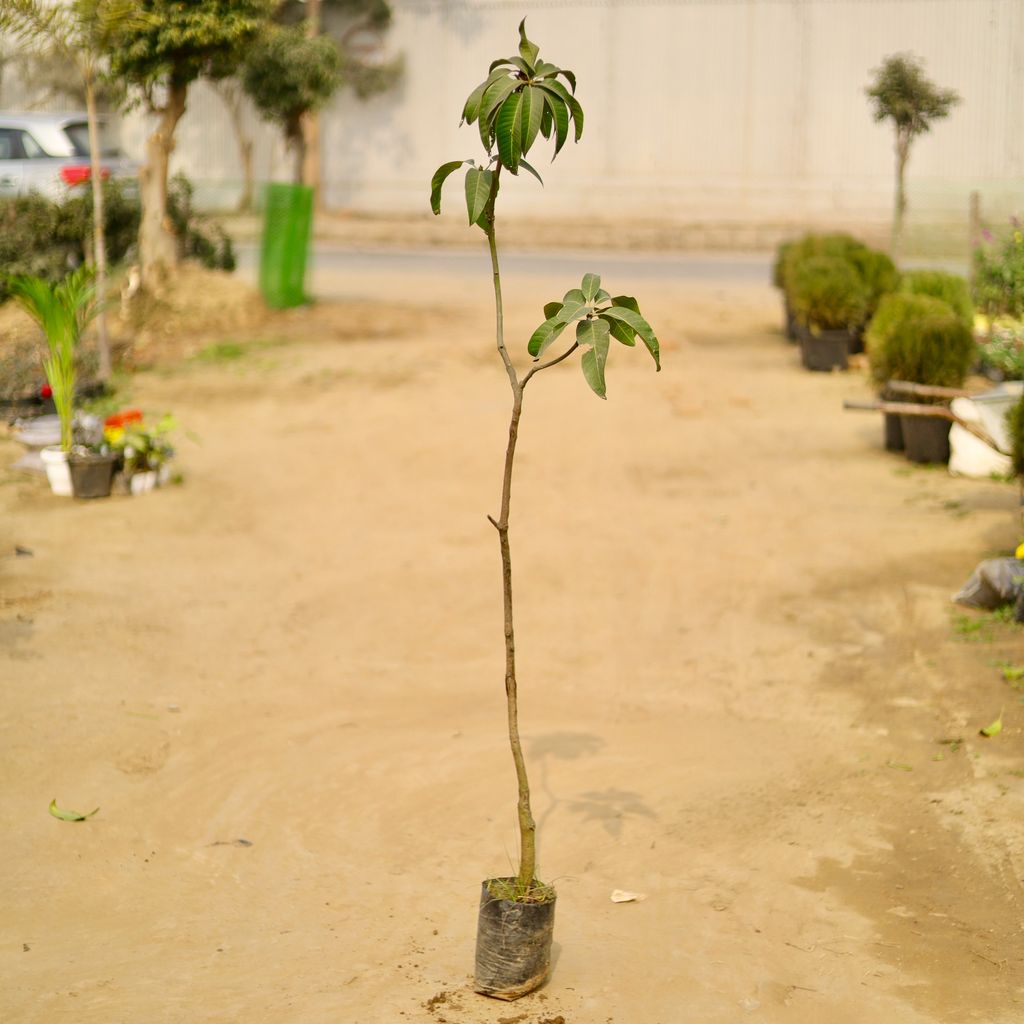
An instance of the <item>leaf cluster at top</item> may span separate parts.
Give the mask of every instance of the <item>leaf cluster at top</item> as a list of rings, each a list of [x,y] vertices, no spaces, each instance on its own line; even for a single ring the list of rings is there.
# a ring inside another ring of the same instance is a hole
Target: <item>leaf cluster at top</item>
[[[469,166],[466,177],[466,197],[469,222],[483,227],[482,219],[489,201],[494,195],[498,169],[503,166],[516,176],[522,167],[541,181],[539,173],[524,158],[538,138],[554,139],[553,160],[568,139],[571,126],[574,141],[578,142],[583,133],[584,113],[575,96],[576,80],[573,73],[541,59],[538,46],[526,37],[525,18],[519,25],[519,55],[492,61],[487,78],[474,89],[464,104],[461,123],[476,123],[488,158],[481,167],[471,160],[450,161],[439,168],[432,181],[431,206],[435,215],[440,213],[441,189],[448,176],[463,165]]]
[[[873,103],[873,113],[875,121],[892,120],[900,134],[910,137],[929,131],[932,121],[944,118],[949,114],[951,107],[961,100],[955,90],[939,88],[925,76],[922,61],[911,54],[896,54],[888,57],[876,71],[874,81],[865,91]]]

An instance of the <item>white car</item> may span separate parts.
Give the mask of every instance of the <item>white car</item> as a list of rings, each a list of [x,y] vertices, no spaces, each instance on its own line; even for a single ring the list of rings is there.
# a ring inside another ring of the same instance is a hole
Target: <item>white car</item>
[[[0,113],[0,198],[13,197],[36,191],[52,199],[64,198],[69,191],[88,182],[91,177],[87,118],[84,113]],[[124,158],[110,140],[106,125],[101,123],[100,141],[103,177],[137,179],[138,165]]]

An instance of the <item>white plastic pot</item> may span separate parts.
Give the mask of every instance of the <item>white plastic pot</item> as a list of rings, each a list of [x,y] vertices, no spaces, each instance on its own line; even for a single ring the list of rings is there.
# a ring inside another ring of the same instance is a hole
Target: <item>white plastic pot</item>
[[[57,444],[42,448],[40,454],[52,492],[56,495],[71,497],[73,493],[70,471],[67,460],[67,455]]]

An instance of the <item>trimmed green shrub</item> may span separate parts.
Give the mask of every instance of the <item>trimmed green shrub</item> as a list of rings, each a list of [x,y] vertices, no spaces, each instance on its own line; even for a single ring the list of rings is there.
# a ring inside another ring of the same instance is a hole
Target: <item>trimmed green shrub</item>
[[[975,348],[972,331],[946,302],[933,297],[900,292],[883,297],[867,331],[866,342],[873,376],[880,385],[892,379],[939,386],[956,387],[962,384],[975,356]]]
[[[868,292],[852,263],[840,257],[821,256],[806,260],[796,265],[788,281],[790,301],[798,321],[809,329],[831,330],[855,327],[864,321],[868,304]]]
[[[11,276],[39,276],[52,285],[58,283],[69,271],[92,257],[92,196],[89,188],[79,188],[60,203],[35,193],[24,196],[0,200],[0,304],[10,298],[6,280]],[[219,225],[210,225],[193,209],[193,187],[182,174],[171,180],[168,196],[168,213],[179,241],[179,251],[182,258],[195,260],[212,269],[234,270],[236,261],[231,240]],[[141,213],[139,198],[133,186],[107,181],[104,186],[107,256],[111,266],[133,258]]]
[[[904,273],[899,290],[905,293],[929,296],[939,299],[947,303],[966,325],[973,330],[974,320],[974,307],[966,280],[958,275],[936,270],[915,270]]]
[[[857,270],[866,288],[868,295],[867,319],[873,316],[882,297],[895,291],[900,287],[901,275],[893,261],[886,253],[865,247],[850,251],[849,259]]]
[[[137,239],[141,210],[135,186],[108,180],[103,185],[105,232],[108,264],[116,265],[129,258]],[[82,187],[74,190],[71,196],[58,206],[58,229],[63,240],[76,249],[77,260],[83,260],[92,252],[93,208],[92,192],[89,188]]]
[[[1009,409],[1007,419],[1012,446],[1011,454],[1014,472],[1019,476],[1024,476],[1024,395],[1021,400]]]
[[[82,261],[81,245],[70,242],[61,229],[59,205],[35,193],[24,196],[0,200],[0,303],[10,298],[9,276],[39,276],[53,284],[62,279],[69,268]]]
[[[789,293],[791,289],[792,277],[797,267],[808,260],[823,257],[829,257],[850,260],[853,254],[867,248],[851,235],[844,233],[829,233],[823,234],[809,233],[789,244],[783,257],[780,249],[780,264],[778,274],[779,286]]]

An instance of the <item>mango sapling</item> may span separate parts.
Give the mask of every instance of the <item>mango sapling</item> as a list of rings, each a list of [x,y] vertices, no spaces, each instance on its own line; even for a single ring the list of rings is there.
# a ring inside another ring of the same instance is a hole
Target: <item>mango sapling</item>
[[[611,339],[632,347],[639,336],[660,371],[660,342],[633,297],[606,292],[597,274],[585,274],[580,285],[544,307],[544,319],[526,344],[535,364],[521,376],[505,346],[501,280],[495,230],[497,197],[504,172],[516,177],[523,168],[540,181],[540,175],[524,158],[540,137],[553,142],[555,157],[568,139],[571,126],[576,143],[582,135],[585,114],[575,97],[576,79],[572,72],[541,60],[538,47],[525,36],[525,20],[519,25],[519,54],[492,62],[487,78],[472,91],[463,108],[462,122],[477,123],[485,154],[483,161],[457,160],[443,164],[433,176],[431,200],[432,211],[439,215],[443,184],[452,173],[466,165],[465,192],[469,224],[482,228],[487,238],[493,273],[497,348],[512,390],[512,405],[498,518],[487,516],[498,535],[502,566],[508,735],[518,784],[519,866],[515,877],[490,879],[483,883],[477,941],[475,991],[502,999],[515,999],[542,985],[549,975],[555,890],[536,879],[536,827],[531,808],[528,778],[519,734],[509,530],[513,466],[525,388],[538,373],[558,365],[580,350],[582,371],[588,385],[601,399],[606,397],[605,374]],[[573,326],[573,341],[552,359],[538,361]]]

